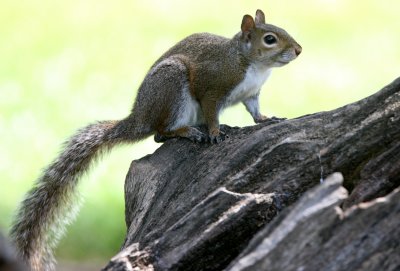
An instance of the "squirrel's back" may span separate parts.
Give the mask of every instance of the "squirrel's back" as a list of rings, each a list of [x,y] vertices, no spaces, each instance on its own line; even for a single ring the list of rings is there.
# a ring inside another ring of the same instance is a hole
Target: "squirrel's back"
[[[171,56],[176,55],[181,55],[189,58],[191,62],[196,63],[203,63],[209,61],[215,62],[219,59],[225,59],[229,55],[235,52],[234,48],[231,46],[232,40],[221,36],[209,33],[197,33],[189,36],[185,38],[172,47],[157,60],[155,64],[156,65],[161,61]]]

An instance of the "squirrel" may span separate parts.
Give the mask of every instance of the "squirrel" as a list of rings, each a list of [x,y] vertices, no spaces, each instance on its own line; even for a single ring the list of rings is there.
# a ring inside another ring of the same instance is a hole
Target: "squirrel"
[[[272,120],[261,114],[259,108],[259,95],[261,87],[269,76],[272,68],[286,65],[297,57],[303,49],[285,30],[265,22],[265,14],[257,9],[255,17],[244,15],[241,24],[241,31],[231,39],[207,33],[193,34],[176,44],[160,57],[152,66],[141,84],[131,113],[124,119],[117,121],[101,121],[82,128],[65,143],[64,149],[60,154],[43,172],[22,202],[11,228],[11,235],[20,256],[26,261],[33,271],[53,271],[55,262],[52,252],[63,232],[66,225],[73,219],[74,213],[73,203],[76,187],[80,176],[86,172],[94,160],[116,145],[124,143],[133,143],[152,135],[158,143],[174,137],[186,138],[194,142],[220,143],[226,136],[219,128],[219,115],[224,108],[242,102],[256,123]],[[208,134],[195,127],[206,125]]]

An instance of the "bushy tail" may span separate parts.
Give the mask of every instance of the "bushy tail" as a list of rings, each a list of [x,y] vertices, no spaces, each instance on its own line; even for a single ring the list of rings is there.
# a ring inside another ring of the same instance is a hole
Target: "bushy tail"
[[[35,271],[45,271],[54,270],[54,259],[52,251],[65,230],[65,226],[73,219],[77,208],[74,208],[76,196],[74,192],[80,176],[85,173],[96,158],[115,145],[122,142],[139,140],[143,136],[131,134],[130,139],[124,135],[128,132],[121,128],[120,121],[102,121],[88,126],[80,130],[65,144],[65,148],[56,160],[46,168],[42,175],[37,181],[34,188],[30,190],[21,205],[11,230],[11,234],[20,255],[31,267]]]

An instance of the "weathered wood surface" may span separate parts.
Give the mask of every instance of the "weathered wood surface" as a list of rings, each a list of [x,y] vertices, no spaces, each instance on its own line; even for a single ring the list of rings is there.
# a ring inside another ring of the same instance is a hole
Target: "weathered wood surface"
[[[125,190],[127,235],[122,252],[113,258],[104,270],[361,270],[400,270],[400,209],[399,190],[394,190],[400,185],[400,78],[372,96],[329,112],[322,112],[276,123],[269,123],[241,128],[222,127],[230,137],[218,145],[196,144],[184,139],[175,139],[167,141],[153,154],[133,162],[126,178]],[[335,172],[341,172],[331,176],[331,180],[320,185],[320,180]],[[340,183],[343,175],[343,188]]]

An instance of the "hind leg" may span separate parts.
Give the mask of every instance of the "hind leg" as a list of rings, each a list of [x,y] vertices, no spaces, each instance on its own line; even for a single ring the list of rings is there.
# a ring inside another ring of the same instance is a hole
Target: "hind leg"
[[[172,131],[165,131],[157,132],[154,137],[154,140],[159,143],[164,142],[169,139],[178,137],[185,138],[186,138],[194,142],[199,143],[207,142],[208,140],[208,136],[195,127],[188,126],[184,126]]]
[[[137,119],[142,119],[149,123],[152,129],[156,134],[154,138],[156,142],[162,142],[170,138],[179,137],[187,138],[192,141],[197,142],[201,142],[206,141],[206,135],[193,126],[196,126],[204,123],[200,105],[194,96],[190,87],[190,81],[191,73],[190,62],[184,56],[176,55],[165,59],[152,68],[147,75],[139,91],[133,112],[133,116],[141,116]]]

